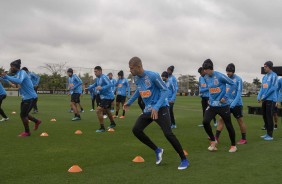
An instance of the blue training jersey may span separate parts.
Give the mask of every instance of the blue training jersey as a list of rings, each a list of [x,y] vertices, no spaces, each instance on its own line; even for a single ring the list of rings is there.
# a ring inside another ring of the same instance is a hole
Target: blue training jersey
[[[151,113],[152,109],[159,110],[161,107],[168,106],[168,100],[167,102],[168,93],[168,89],[164,82],[162,80],[159,74],[155,72],[145,70],[142,76],[137,76],[135,77],[136,81],[135,82],[137,86],[137,88],[134,94],[130,100],[126,104],[130,105],[140,96],[141,96],[145,105],[144,113]]]
[[[169,78],[170,81],[174,86],[176,90],[176,92],[177,92],[179,88],[178,87],[178,83],[176,77],[174,75],[170,75]]]
[[[69,86],[70,90],[70,94],[76,93],[81,94],[82,92],[82,80],[75,74],[72,75],[72,76],[68,78]]]
[[[168,79],[165,83],[168,89],[168,99],[167,97],[169,103],[170,102],[174,102],[176,98],[176,93],[177,93],[175,88],[173,84],[171,84],[171,83]]]
[[[257,98],[258,102],[260,100],[267,100],[277,102],[277,96],[276,92],[277,88],[277,80],[278,78],[276,73],[272,71],[268,73],[263,77],[261,87],[258,95]]]
[[[230,77],[236,85],[235,86],[237,87],[233,88],[233,91],[231,91],[230,96],[227,98],[229,98],[230,108],[234,108],[236,106],[243,106],[242,97],[242,92],[243,88],[242,79],[238,76],[235,73],[234,75]],[[230,91],[230,86],[228,83],[226,86],[227,93],[228,91],[229,89]]]
[[[3,82],[7,83],[6,79],[5,81],[1,76],[0,79],[0,95],[6,95],[7,94],[6,91],[3,86],[1,82],[3,81]]]
[[[278,81],[277,94],[277,98],[278,100],[276,101],[281,102],[282,102],[282,79],[281,77]]]
[[[96,78],[96,84],[94,84],[95,87],[100,86],[103,88],[101,90],[97,90],[97,94],[99,94],[101,99],[106,99],[110,100],[114,99],[114,94],[112,90],[111,91],[112,84],[110,80],[106,75],[102,74],[100,76]]]
[[[40,76],[39,76],[36,74],[32,72],[28,72],[28,75],[31,80],[33,84],[33,86],[38,86],[40,81]]]
[[[118,79],[115,86],[116,86],[117,90],[117,95],[126,96],[128,96],[129,98],[130,94],[130,86],[127,79],[123,78],[122,79]]]
[[[27,100],[35,98],[37,98],[37,95],[34,89],[32,82],[25,71],[24,70],[20,70],[18,71],[17,71],[16,75],[12,76],[7,76],[9,75],[4,76],[3,78],[8,80],[9,81],[13,83],[20,84],[21,88],[20,86],[19,91],[21,95],[23,100]]]
[[[229,102],[228,97],[235,87],[236,87],[234,82],[229,78],[220,72],[214,71],[212,75],[211,76],[207,75],[205,75],[205,79],[206,83],[208,86],[210,95],[209,96],[210,106],[215,107],[223,107],[229,105],[230,105]],[[229,90],[226,94],[226,84],[229,84],[231,90]],[[225,101],[223,104],[221,101],[224,97]]]
[[[200,76],[199,79],[199,92],[201,97],[209,97],[209,89],[204,78],[205,77]]]

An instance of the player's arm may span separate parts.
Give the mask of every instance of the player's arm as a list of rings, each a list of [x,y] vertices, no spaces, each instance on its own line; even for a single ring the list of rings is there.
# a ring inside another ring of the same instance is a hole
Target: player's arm
[[[5,73],[0,74],[4,77],[2,78],[5,79],[13,83],[19,84],[23,84],[22,83],[25,77],[24,73],[25,74],[24,72],[20,72],[20,74],[18,77],[10,76],[9,76]]]
[[[161,92],[161,94],[157,102],[153,107],[153,109],[157,110],[157,112],[165,100],[168,96],[168,89],[164,82],[162,80],[160,76],[156,74],[154,74],[153,78],[152,76],[152,81]]]
[[[222,74],[221,74],[219,79],[222,83],[227,84],[231,85],[230,86],[230,88],[228,92],[222,97],[221,102],[226,102],[228,100],[228,96],[231,96],[232,92],[236,87],[236,85],[233,80],[232,80],[228,77]]]
[[[261,84],[261,87],[257,97],[257,101],[260,102],[261,100],[262,95],[263,91],[262,93],[263,89],[263,84]]]
[[[242,80],[238,80],[240,81],[237,81],[237,94],[235,98],[232,102],[230,106],[230,108],[232,108],[236,106],[236,105],[239,101],[241,97],[242,93]]]
[[[139,90],[137,88],[136,90],[132,97],[124,104],[123,109],[127,111],[128,110],[130,105],[140,96]]]
[[[97,83],[94,83],[90,85],[86,88],[89,90],[89,91],[95,89],[97,87]]]
[[[35,85],[36,86],[38,86],[40,81],[40,76],[36,74],[34,74],[36,80]]]
[[[168,98],[168,101],[174,103],[175,99],[176,101],[176,96],[177,92],[174,86],[175,85],[170,84],[172,92],[172,96],[169,100]]]
[[[129,99],[130,95],[130,85],[127,79],[126,78],[127,91],[128,95],[127,96]]]

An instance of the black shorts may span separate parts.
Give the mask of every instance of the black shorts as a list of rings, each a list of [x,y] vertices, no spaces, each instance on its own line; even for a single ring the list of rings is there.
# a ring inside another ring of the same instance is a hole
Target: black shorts
[[[71,102],[78,103],[80,103],[80,94],[78,93],[73,93],[71,96]]]
[[[6,95],[0,95],[0,101],[3,101],[6,97]]]
[[[111,105],[114,100],[115,99],[101,99],[99,106],[103,108],[103,109],[107,109],[111,108]]]
[[[276,114],[278,113],[278,107],[276,105],[273,110],[273,113]]]
[[[36,102],[36,100],[34,99],[31,99],[27,100],[23,100],[21,103],[21,111],[20,116],[23,117],[27,117],[30,112],[35,104]]]
[[[235,106],[234,108],[230,108],[230,112],[233,114],[234,118],[238,119],[243,117],[243,107],[241,106]]]
[[[99,106],[101,102],[101,99],[99,94],[96,95],[96,100],[97,106]]]
[[[117,94],[116,101],[117,102],[119,102],[124,103],[126,100],[126,96],[118,95]]]

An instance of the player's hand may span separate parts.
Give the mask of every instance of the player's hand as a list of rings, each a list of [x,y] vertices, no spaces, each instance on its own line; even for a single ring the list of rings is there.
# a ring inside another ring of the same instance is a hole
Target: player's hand
[[[221,103],[225,103],[226,101],[223,97],[220,101]]]
[[[101,86],[97,86],[96,89],[97,90],[101,90],[103,88]]]
[[[153,120],[157,120],[158,118],[158,111],[154,109],[152,109],[151,116],[151,117]]]
[[[129,110],[129,106],[126,102],[123,106],[123,110],[128,111]]]

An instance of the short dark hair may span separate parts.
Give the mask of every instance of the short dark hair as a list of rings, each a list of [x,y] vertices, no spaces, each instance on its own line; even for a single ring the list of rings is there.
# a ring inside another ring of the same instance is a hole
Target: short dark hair
[[[169,76],[169,75],[167,71],[165,71],[161,74],[161,78],[162,77],[168,78]]]
[[[201,67],[198,69],[198,73],[202,74],[200,73],[203,71],[203,67]]]
[[[27,67],[23,67],[22,70],[25,70],[23,71],[29,72],[28,68]]]
[[[10,66],[13,66],[19,69],[21,68],[21,59],[18,59],[10,63]]]
[[[122,70],[118,72],[118,76],[124,77],[124,72]]]
[[[102,70],[101,66],[97,66],[93,69],[98,70],[102,71]]]
[[[72,73],[73,75],[73,69],[71,68],[70,67],[67,71],[67,73]]]
[[[228,66],[226,68],[226,72],[230,72],[235,73],[235,65],[232,63],[228,64]]]
[[[211,59],[206,59],[203,64],[202,66],[204,70],[207,69],[213,70],[213,61],[212,63]]]
[[[142,67],[142,62],[140,58],[138,57],[134,57],[129,60],[129,64],[131,64],[135,66],[141,65]]]
[[[170,67],[169,66],[167,70],[169,70],[173,73],[175,68],[172,64]]]

